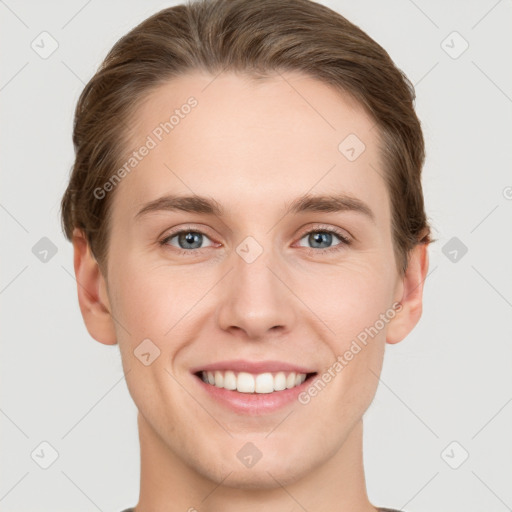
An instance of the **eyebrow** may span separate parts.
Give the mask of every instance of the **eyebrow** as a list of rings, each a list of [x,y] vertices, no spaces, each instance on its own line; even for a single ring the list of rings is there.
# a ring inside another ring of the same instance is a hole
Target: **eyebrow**
[[[292,213],[319,212],[330,212],[334,213],[339,212],[350,211],[360,213],[367,217],[373,222],[375,222],[375,215],[368,205],[356,197],[345,194],[325,195],[317,195],[317,196],[306,194],[294,200],[286,209],[285,215]],[[197,195],[187,196],[174,195],[170,194],[156,199],[144,205],[137,213],[134,217],[137,219],[151,212],[166,211],[181,211],[223,217],[224,213],[224,209],[217,201],[212,198]]]

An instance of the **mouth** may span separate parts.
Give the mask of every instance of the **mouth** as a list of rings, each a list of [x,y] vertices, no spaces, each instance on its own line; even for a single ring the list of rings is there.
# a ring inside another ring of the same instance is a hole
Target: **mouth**
[[[315,377],[317,372],[304,373],[285,371],[257,373],[253,373],[241,371],[225,370],[217,370],[213,371],[199,370],[193,374],[204,383],[214,387],[246,394],[273,394],[278,393],[301,386],[305,382]]]

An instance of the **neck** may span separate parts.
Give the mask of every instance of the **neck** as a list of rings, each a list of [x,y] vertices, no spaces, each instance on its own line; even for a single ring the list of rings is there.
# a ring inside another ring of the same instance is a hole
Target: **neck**
[[[362,420],[358,421],[347,436],[343,444],[333,456],[304,477],[284,486],[274,479],[275,485],[270,488],[249,490],[230,487],[228,474],[223,480],[216,482],[206,478],[184,462],[169,448],[139,413],[138,420],[141,451],[141,473],[139,502],[134,511],[141,512],[151,510],[162,512],[187,511],[192,512],[214,512],[220,510],[224,512],[258,512],[263,508],[269,512],[280,512],[284,510],[292,512],[303,512],[304,508],[310,512],[317,512],[328,510],[339,512],[376,512],[376,508],[372,506],[367,497],[362,456],[362,439],[363,429]]]
[[[141,451],[141,478],[139,502],[134,512],[144,512],[151,509],[160,512],[186,511],[191,512],[212,512],[220,510],[224,512],[258,512],[263,508],[269,512],[280,512],[284,510],[295,512],[329,510],[340,512],[377,512],[368,500],[363,467],[362,443],[363,433],[362,420],[357,422],[337,452],[329,459],[302,478],[284,486],[274,479],[272,488],[246,490],[229,486],[229,475],[217,483],[208,479],[183,462],[164,442],[139,413],[138,420]]]

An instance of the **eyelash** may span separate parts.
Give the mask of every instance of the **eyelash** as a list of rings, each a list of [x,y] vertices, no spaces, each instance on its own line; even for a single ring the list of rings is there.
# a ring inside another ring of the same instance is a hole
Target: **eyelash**
[[[316,248],[300,247],[305,250],[310,255],[317,254],[333,253],[343,249],[347,246],[351,245],[351,240],[338,230],[331,228],[318,227],[304,233],[300,236],[299,241],[306,236],[312,233],[327,233],[336,235],[340,239],[340,243],[333,247],[321,249]],[[202,253],[203,250],[209,248],[197,249],[180,249],[173,246],[169,246],[168,243],[174,237],[183,233],[195,233],[203,235],[209,238],[207,234],[200,230],[191,228],[189,229],[182,229],[170,234],[160,241],[159,245],[163,247],[165,246],[170,247],[180,255],[190,256],[194,256]]]

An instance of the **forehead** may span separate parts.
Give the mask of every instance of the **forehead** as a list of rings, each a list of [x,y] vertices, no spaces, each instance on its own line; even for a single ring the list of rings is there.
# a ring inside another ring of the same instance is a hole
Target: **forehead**
[[[194,71],[162,84],[148,95],[134,112],[130,121],[131,138],[129,147],[132,152],[144,146],[149,148],[118,186],[113,208],[133,217],[142,204],[167,193],[181,193],[211,196],[227,207],[253,206],[261,209],[278,202],[278,206],[306,193],[349,193],[371,204],[383,203],[384,211],[376,212],[387,222],[386,201],[387,192],[382,177],[377,131],[374,121],[353,98],[316,79],[297,73],[282,73],[263,80],[255,80],[246,75],[227,73],[216,76]]]

